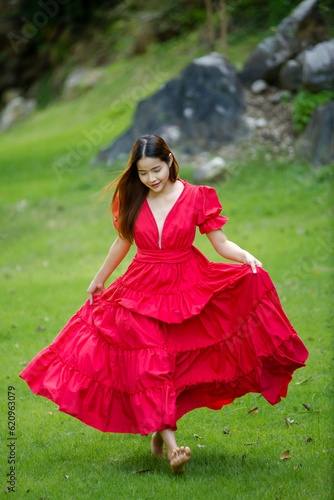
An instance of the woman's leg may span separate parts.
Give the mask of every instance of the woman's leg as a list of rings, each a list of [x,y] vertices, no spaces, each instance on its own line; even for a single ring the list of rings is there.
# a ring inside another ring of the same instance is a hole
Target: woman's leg
[[[154,432],[151,439],[151,450],[152,454],[159,458],[165,456],[165,453],[163,447],[163,440],[159,432]]]
[[[166,447],[167,455],[169,461],[174,474],[182,474],[184,471],[184,466],[190,459],[191,455],[191,451],[189,447],[184,447],[182,446],[179,448],[176,442],[175,435],[175,431],[169,428],[158,432],[159,433]]]

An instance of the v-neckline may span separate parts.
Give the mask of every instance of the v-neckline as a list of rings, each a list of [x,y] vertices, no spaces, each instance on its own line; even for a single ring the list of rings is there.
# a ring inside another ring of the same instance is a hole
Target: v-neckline
[[[176,179],[183,184],[183,188],[177,198],[168,212],[163,222],[161,233],[159,232],[159,228],[156,219],[147,199],[146,197],[145,200],[150,212],[153,219],[154,220],[158,235],[158,245],[159,249],[162,249],[162,237],[165,225],[166,222],[171,212],[172,211],[184,192],[186,187],[186,183],[179,179]]]

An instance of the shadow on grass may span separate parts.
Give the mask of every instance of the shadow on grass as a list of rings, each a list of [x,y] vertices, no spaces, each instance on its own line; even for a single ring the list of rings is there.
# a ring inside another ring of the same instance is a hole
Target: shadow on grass
[[[130,473],[137,476],[142,476],[151,474],[174,478],[176,477],[189,478],[193,477],[197,479],[201,476],[204,478],[215,476],[221,480],[225,475],[227,477],[236,476],[247,470],[256,475],[257,473],[262,474],[265,468],[269,469],[269,465],[265,458],[259,459],[258,457],[243,455],[230,455],[226,453],[208,452],[202,450],[198,451],[193,446],[191,460],[186,465],[185,470],[185,474],[178,476],[174,476],[172,472],[167,458],[156,458],[148,453],[146,455],[135,453],[131,453],[121,459],[116,459],[109,462],[113,469],[117,469],[118,473],[126,474]]]

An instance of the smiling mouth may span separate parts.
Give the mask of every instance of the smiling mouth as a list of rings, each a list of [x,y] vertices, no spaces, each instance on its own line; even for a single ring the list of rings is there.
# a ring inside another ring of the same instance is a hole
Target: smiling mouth
[[[159,182],[150,186],[151,187],[155,188],[156,187],[161,183]]]

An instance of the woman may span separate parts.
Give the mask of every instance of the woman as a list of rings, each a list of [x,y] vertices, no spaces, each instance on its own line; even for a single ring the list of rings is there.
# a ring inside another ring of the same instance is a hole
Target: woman
[[[126,171],[109,187],[116,186],[111,205],[118,234],[103,264],[88,288],[89,299],[70,320],[53,342],[33,359],[20,375],[36,394],[43,395],[59,405],[59,409],[104,432],[152,434],[151,451],[158,457],[164,456],[163,443],[174,474],[181,474],[191,455],[189,447],[178,447],[175,438],[176,422],[187,412],[199,407],[218,409],[249,392],[259,392],[273,405],[285,396],[294,370],[305,365],[308,353],[283,311],[274,286],[258,259],[227,239],[221,228],[229,219],[220,215],[221,207],[214,188],[192,185],[178,178],[179,164],[163,139],[154,135],[146,135],[135,141]],[[206,235],[220,256],[240,263],[212,263],[193,244],[197,225]],[[133,241],[137,247],[137,253],[126,272],[105,288],[105,282],[127,254]]]

